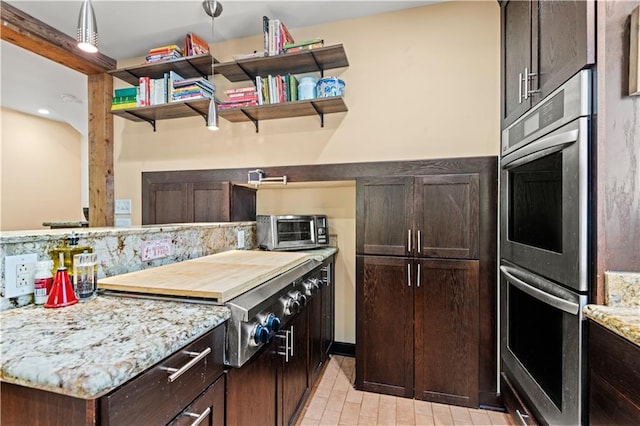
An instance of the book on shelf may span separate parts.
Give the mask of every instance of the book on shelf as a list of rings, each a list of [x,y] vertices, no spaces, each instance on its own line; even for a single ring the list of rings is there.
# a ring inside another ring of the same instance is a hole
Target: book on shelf
[[[137,106],[141,107],[150,106],[150,77],[139,77],[139,87],[138,85],[139,90],[137,98]]]
[[[218,105],[219,110],[220,109],[229,109],[245,107],[250,106],[254,106],[258,105],[257,101],[253,100],[255,101],[240,102],[236,102],[230,103],[224,102]]]
[[[137,102],[133,101],[133,102],[122,103],[112,104],[111,109],[112,111],[117,110],[128,109],[132,109],[137,107]]]
[[[115,89],[114,92],[114,97],[118,97],[135,96],[137,95],[137,90],[135,86],[131,87]]]
[[[208,54],[210,50],[208,43],[194,33],[188,32],[185,38],[185,48],[184,48],[186,56],[192,56],[199,55]]]
[[[284,46],[294,44],[295,40],[283,22],[278,19],[270,19],[263,15],[264,50],[266,56],[273,56],[278,55],[284,52]]]
[[[287,50],[292,48],[305,46],[312,45],[320,43],[324,44],[324,40],[318,37],[318,38],[311,39],[302,41],[301,42],[287,43],[283,45],[283,49]]]
[[[289,48],[284,50],[284,54],[292,53],[309,50],[325,47],[323,42],[319,42],[317,43]]]
[[[137,101],[137,97],[138,96],[135,95],[131,96],[116,96],[112,97],[112,105],[116,104],[127,103],[135,102]]]
[[[182,51],[179,46],[174,44],[160,47],[149,50],[145,58],[147,63],[159,62],[176,59],[182,57]]]

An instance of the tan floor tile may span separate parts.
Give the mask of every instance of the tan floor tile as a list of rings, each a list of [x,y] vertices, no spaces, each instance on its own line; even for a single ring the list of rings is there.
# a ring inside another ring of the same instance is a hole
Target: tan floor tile
[[[377,421],[377,417],[369,417],[360,415],[358,419],[358,425],[361,426],[375,426],[378,424]]]
[[[416,413],[415,416],[415,422],[416,426],[433,426],[435,425],[433,417],[431,414],[422,414]]]
[[[395,402],[391,403],[380,403],[378,411],[378,417],[377,421],[378,425],[382,425],[389,426],[396,424],[396,407]]]
[[[403,398],[397,398],[396,403],[396,423],[399,425],[415,425],[415,420],[414,403],[413,399]]]
[[[336,377],[333,388],[335,390],[342,390],[346,391],[352,387],[352,385],[350,381],[347,377],[340,373]]]
[[[360,408],[360,404],[356,403],[349,402],[345,402],[342,411],[341,416],[339,422],[340,425],[357,425],[359,416]]]
[[[382,405],[390,405],[394,406],[396,405],[396,401],[398,397],[390,395],[381,394],[380,396],[380,400],[379,404]]]
[[[456,406],[449,406],[454,423],[454,424],[463,426],[472,424],[472,420],[468,408],[464,407]]]
[[[485,410],[469,409],[469,413],[472,421],[472,424],[478,426],[488,426],[492,425],[492,423],[489,416]]]
[[[332,386],[328,386],[327,384],[320,383],[316,389],[315,388],[314,396],[322,397],[324,398],[328,398],[332,390]]]
[[[346,401],[348,402],[361,403],[363,398],[364,392],[356,390],[355,388],[351,387],[350,386],[347,392]]]
[[[332,390],[326,405],[326,409],[330,410],[341,411],[343,407],[346,397],[347,392],[339,390]]]
[[[304,416],[314,419],[321,419],[324,411],[328,402],[328,398],[325,398],[314,395],[306,409]]]
[[[453,419],[450,408],[448,405],[436,403],[432,403],[432,407],[434,420],[435,424],[440,425],[454,425]]]
[[[323,414],[322,418],[319,422],[319,426],[336,426],[338,425],[341,413],[340,411],[328,410],[327,408]]]
[[[374,393],[365,392],[363,395],[363,399],[361,405],[361,416],[363,415],[366,417],[376,417],[377,419],[377,415],[379,404],[379,395]]]
[[[433,416],[432,405],[432,403],[428,401],[416,400],[414,402],[414,410],[416,414],[420,414],[425,415],[431,417]]]
[[[511,419],[508,413],[503,413],[495,411],[487,410],[486,411],[491,421],[491,424],[494,425],[503,426],[508,425],[512,425]]]
[[[305,417],[296,424],[299,426],[318,426],[319,424],[319,420],[317,419],[313,419]]]

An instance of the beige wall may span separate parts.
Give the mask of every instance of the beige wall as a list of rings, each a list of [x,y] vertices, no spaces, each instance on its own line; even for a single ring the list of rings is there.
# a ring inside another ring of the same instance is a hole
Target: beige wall
[[[350,64],[348,68],[326,71],[326,76],[338,76],[346,82],[345,99],[349,112],[325,115],[325,126],[321,129],[319,117],[304,117],[260,122],[260,132],[256,133],[252,123],[230,123],[222,119],[219,132],[208,132],[202,117],[158,121],[156,133],[147,123],[136,123],[116,117],[114,121],[115,163],[115,198],[132,199],[132,223],[139,224],[141,220],[141,172],[166,170],[267,167],[277,165],[316,164],[371,161],[408,160],[463,156],[497,155],[499,146],[499,5],[490,1],[455,1],[420,7],[398,12],[304,28],[289,28],[297,41],[321,36],[327,45],[344,44]],[[258,210],[267,213],[284,212],[297,213],[300,206],[313,207],[313,211],[330,215],[332,232],[338,233],[336,340],[355,343],[355,188],[338,188],[329,186],[323,190],[299,190],[289,187],[279,190],[261,188],[258,192]],[[221,61],[231,60],[233,54],[250,52],[262,48],[262,37],[258,36],[215,44],[214,55]],[[247,86],[249,82],[231,84],[220,76],[216,78],[219,97],[224,98],[222,91],[230,87]],[[142,63],[143,58],[135,58],[118,65],[127,66]],[[125,85],[116,79],[114,83],[116,87]]]
[[[43,221],[83,220],[80,185],[81,175],[81,136],[74,128],[67,124],[21,113],[10,109],[1,108],[0,169],[0,230],[40,229]]]
[[[335,340],[341,342],[355,343],[355,182],[328,182],[319,187],[315,185],[294,185],[282,186],[262,185],[257,192],[257,206],[258,214],[326,214],[329,222],[329,230],[332,242],[337,242],[339,250],[336,256],[335,269],[336,276],[335,299],[335,313],[336,317]]]

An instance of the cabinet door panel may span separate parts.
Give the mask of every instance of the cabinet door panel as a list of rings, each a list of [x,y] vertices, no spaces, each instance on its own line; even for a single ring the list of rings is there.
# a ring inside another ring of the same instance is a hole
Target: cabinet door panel
[[[289,343],[293,345],[293,354],[290,356],[289,361],[284,363],[282,369],[282,425],[292,424],[296,413],[308,388],[308,376],[307,359],[309,347],[308,344],[308,309],[296,317],[288,328],[292,332],[293,336]]]
[[[326,288],[314,296],[308,306],[309,316],[309,336],[310,384],[311,387],[317,379],[322,367],[324,358],[323,345],[323,299],[326,293]]]
[[[356,349],[356,385],[358,389],[408,397],[413,396],[413,287],[408,284],[408,270],[412,265],[411,260],[404,258],[365,256],[357,256],[356,263],[357,284],[356,307],[357,322]]]
[[[424,176],[416,178],[416,201],[415,205],[416,213],[416,230],[420,232],[419,237],[419,252],[421,256],[447,258],[455,258],[478,259],[479,205],[479,178],[477,174],[459,174],[457,175],[442,175]]]
[[[228,221],[230,214],[230,203],[229,184],[217,182],[198,182],[193,184],[192,200],[193,204],[194,222],[215,222]]]
[[[227,375],[227,419],[226,424],[237,425],[273,426],[277,424],[277,373],[275,356],[276,346],[274,342],[265,348],[260,354],[238,369],[234,368],[230,369]]]
[[[177,223],[190,222],[188,203],[186,195],[187,185],[182,183],[158,183],[156,184],[151,184],[149,190],[149,213],[150,224]]]
[[[420,286],[415,289],[415,325],[416,329],[415,372],[416,398],[445,403],[475,407],[478,403],[478,379],[479,347],[478,324],[479,320],[478,301],[478,281],[479,261],[438,260],[420,260],[419,264],[420,268]]]
[[[360,179],[357,182],[357,210],[356,214],[358,218],[356,226],[357,253],[364,254],[399,255],[405,255],[408,251],[408,231],[412,229],[413,205],[413,177],[384,177]]]
[[[540,101],[581,69],[595,62],[595,3],[591,0],[564,0],[562,1],[539,1],[535,2],[538,24],[536,29],[538,33],[537,51],[533,58],[537,55],[536,70],[539,80],[532,80],[533,88],[537,88],[541,91],[533,96],[534,102]]]
[[[525,67],[530,69],[531,57],[531,4],[529,0],[513,0],[503,3],[501,11],[502,15],[502,82],[503,100],[502,109],[503,129],[530,108],[530,102],[521,99],[522,89],[522,83],[518,76],[524,73]]]
[[[213,426],[224,425],[225,417],[225,377],[223,376],[213,384],[199,397],[194,401],[177,417],[168,426],[188,426],[193,425],[196,419],[200,419],[199,425],[206,426]],[[208,414],[204,416],[208,409]],[[202,414],[202,419],[199,418]]]

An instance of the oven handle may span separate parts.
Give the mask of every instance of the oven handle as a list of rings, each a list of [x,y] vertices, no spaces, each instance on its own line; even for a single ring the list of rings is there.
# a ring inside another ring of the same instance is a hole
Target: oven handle
[[[573,144],[578,140],[579,130],[576,129],[540,139],[525,146],[514,152],[503,157],[501,164],[502,169],[507,170],[549,155],[556,152],[560,151],[567,146]]]
[[[500,266],[501,271],[513,285],[533,297],[545,303],[570,314],[577,315],[580,310],[580,305],[577,303],[563,299],[539,289],[523,281],[514,275],[511,271],[514,271],[514,269],[504,265]]]

